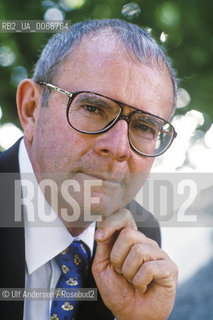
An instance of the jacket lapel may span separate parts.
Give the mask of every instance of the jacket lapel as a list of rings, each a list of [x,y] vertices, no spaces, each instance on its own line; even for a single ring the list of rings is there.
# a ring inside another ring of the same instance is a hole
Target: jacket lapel
[[[23,221],[19,223],[14,223],[15,196],[14,187],[14,180],[20,180],[18,160],[18,150],[21,138],[16,144],[7,151],[0,155],[0,228],[1,257],[0,272],[1,279],[0,284],[0,288],[25,288],[25,251],[24,232]],[[149,237],[155,240],[160,246],[160,232],[159,225],[155,218],[147,211],[134,201],[133,200],[127,208],[128,208],[132,211],[136,221],[139,216],[143,224],[139,226],[139,230]],[[114,317],[109,309],[107,309],[103,302],[99,293],[98,294],[97,301],[92,302],[90,301],[83,303],[77,320],[93,319],[94,320],[112,320]],[[9,319],[23,319],[23,301],[19,302],[14,301],[10,302],[0,302],[0,313],[2,317]],[[89,269],[90,271],[87,287],[90,288],[97,288],[91,270],[92,261]],[[96,243],[95,242],[94,255],[95,253]],[[7,217],[4,222],[3,217]],[[8,226],[3,228],[1,225]]]
[[[23,221],[19,223],[15,223],[14,219],[15,199],[14,180],[19,181],[18,150],[20,139],[13,147],[0,155],[0,214],[1,218],[0,225],[1,260],[0,267],[0,273],[1,277],[0,284],[0,288],[25,288],[25,253],[24,234]],[[9,301],[0,303],[0,313],[2,318],[13,319],[23,319],[23,301]]]

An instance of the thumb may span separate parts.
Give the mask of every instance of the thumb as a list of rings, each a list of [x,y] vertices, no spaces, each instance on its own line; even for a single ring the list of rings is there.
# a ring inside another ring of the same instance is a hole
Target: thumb
[[[101,228],[99,229],[97,229],[95,235],[95,239],[97,243],[96,253],[95,254],[94,263],[99,263],[108,264],[110,259],[110,254],[114,243],[118,235],[118,232],[114,232],[110,237],[106,238],[105,239]]]

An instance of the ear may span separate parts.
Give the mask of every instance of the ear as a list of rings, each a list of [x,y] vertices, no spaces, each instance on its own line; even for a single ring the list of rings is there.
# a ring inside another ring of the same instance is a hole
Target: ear
[[[23,129],[24,129],[24,138],[31,144],[33,140],[35,128],[41,104],[41,100],[42,94],[41,87],[35,82],[31,79],[24,79],[19,85],[17,91],[16,99],[19,118]]]

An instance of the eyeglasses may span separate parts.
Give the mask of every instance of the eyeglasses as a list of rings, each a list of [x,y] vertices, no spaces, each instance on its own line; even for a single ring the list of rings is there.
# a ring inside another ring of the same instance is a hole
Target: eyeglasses
[[[51,89],[55,90],[68,96],[69,100],[68,101],[66,113],[68,122],[71,127],[77,131],[85,134],[89,134],[93,135],[97,134],[101,134],[109,130],[120,120],[125,120],[128,124],[128,137],[131,148],[139,154],[148,157],[155,157],[160,155],[168,149],[177,134],[173,126],[167,121],[157,116],[120,102],[100,94],[88,91],[79,91],[72,93],[45,82],[38,82],[38,84],[43,85]],[[123,107],[127,107],[133,110],[128,116],[123,114]]]

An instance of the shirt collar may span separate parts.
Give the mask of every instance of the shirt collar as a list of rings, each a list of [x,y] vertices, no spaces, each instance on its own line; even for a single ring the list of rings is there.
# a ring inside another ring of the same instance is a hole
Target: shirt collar
[[[48,227],[44,227],[34,226],[30,223],[28,218],[30,217],[29,206],[24,206],[24,215],[25,237],[25,253],[27,269],[29,274],[30,274],[52,259],[69,246],[72,242],[74,238],[70,233],[60,218],[56,213],[49,205],[39,187],[37,192],[40,192],[40,196],[44,202],[45,206],[45,212],[47,212],[51,215],[55,215],[55,219],[53,224],[48,224]],[[25,145],[24,140],[22,140],[20,144],[19,153],[19,163],[22,188],[23,186],[23,179],[25,178],[25,174],[30,174],[30,178],[38,185],[34,173]],[[90,226],[81,233],[77,238],[80,239],[86,243],[90,249],[92,255],[94,243],[95,223],[94,221]]]

